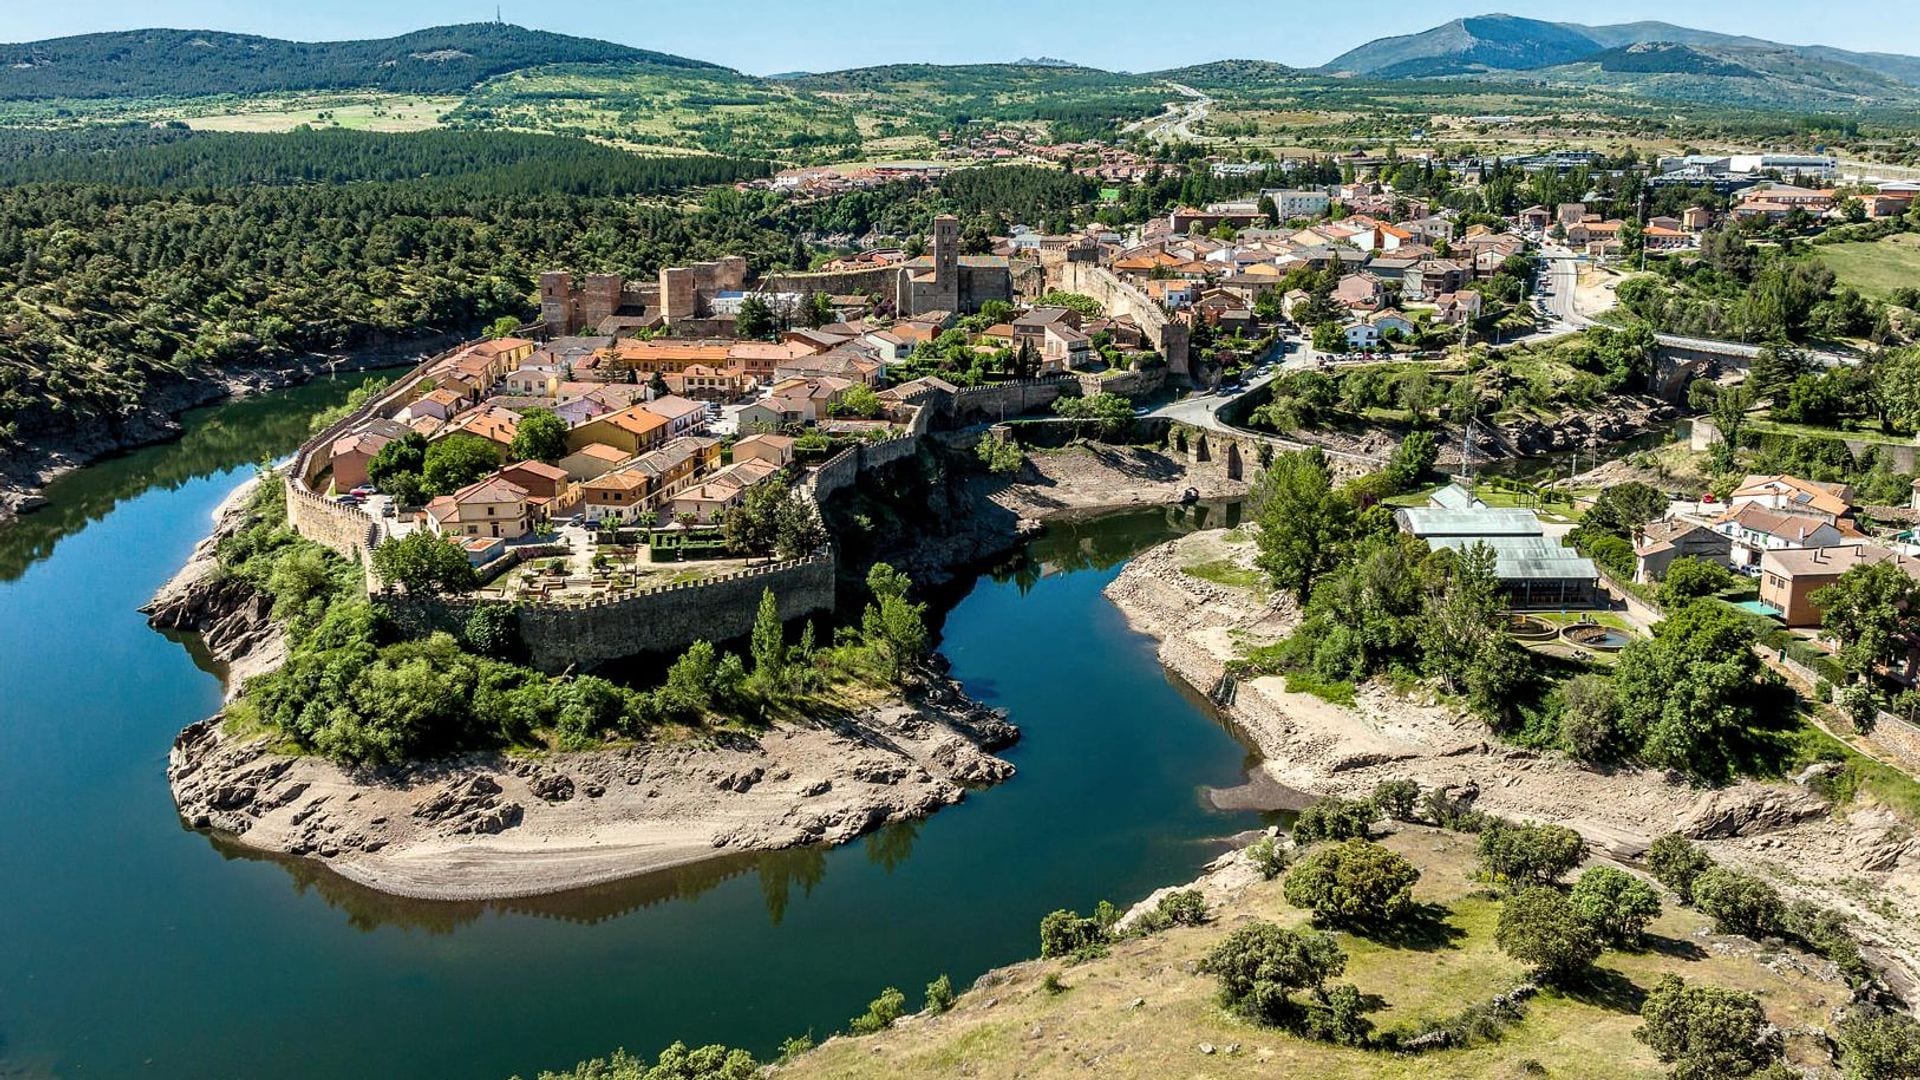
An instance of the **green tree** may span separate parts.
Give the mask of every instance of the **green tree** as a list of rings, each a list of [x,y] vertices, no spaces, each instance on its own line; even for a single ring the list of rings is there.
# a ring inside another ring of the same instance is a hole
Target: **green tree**
[[[1335,355],[1344,354],[1348,349],[1348,342],[1344,328],[1337,322],[1329,320],[1317,323],[1313,328],[1311,335],[1311,344],[1315,351]]]
[[[1394,450],[1386,470],[1389,484],[1395,492],[1412,491],[1432,469],[1438,457],[1438,446],[1433,433],[1423,429],[1410,432]]]
[[[780,618],[778,602],[772,590],[764,588],[750,636],[750,651],[753,663],[751,679],[757,689],[763,694],[771,695],[779,691],[786,683],[786,650],[783,624]]]
[[[1421,788],[1416,782],[1408,779],[1389,779],[1376,784],[1371,800],[1388,817],[1397,821],[1415,821]]]
[[[1875,399],[1890,425],[1902,431],[1920,430],[1920,348],[1909,348],[1889,353],[1876,362],[1872,370]]]
[[[1629,481],[1607,487],[1597,498],[1582,520],[1582,529],[1602,532],[1630,538],[1640,526],[1665,516],[1670,502],[1663,493],[1649,485],[1638,481]]]
[[[849,1032],[856,1036],[873,1034],[892,1026],[904,1011],[905,995],[895,987],[887,987],[880,996],[871,1002],[866,1012],[849,1023]]]
[[[1672,891],[1685,903],[1692,903],[1692,886],[1700,875],[1713,867],[1713,862],[1700,848],[1678,833],[1667,833],[1653,839],[1646,856],[1649,869],[1656,881]]]
[[[1133,406],[1127,398],[1111,393],[1101,392],[1090,395],[1057,398],[1053,406],[1055,413],[1064,418],[1093,422],[1101,438],[1113,439],[1123,435],[1133,422]]]
[[[1840,645],[1839,656],[1849,671],[1867,677],[1877,665],[1901,666],[1920,640],[1920,584],[1896,563],[1887,561],[1855,566],[1844,573],[1833,584],[1816,592],[1811,600],[1822,613],[1822,626]]]
[[[1600,940],[1566,897],[1557,890],[1539,885],[1514,892],[1503,901],[1495,936],[1502,951],[1533,968],[1539,976],[1554,982],[1568,982],[1586,974],[1603,949]]]
[[[621,1050],[606,1058],[587,1061],[564,1073],[542,1072],[538,1080],[754,1080],[761,1075],[761,1066],[748,1051],[717,1045],[689,1048],[684,1043],[676,1042],[659,1055],[656,1063],[650,1066],[644,1059]]]
[[[1303,846],[1325,840],[1365,839],[1371,837],[1371,825],[1380,818],[1380,808],[1370,800],[1329,797],[1321,799],[1302,810],[1295,822],[1293,833],[1296,843]]]
[[[1696,908],[1713,919],[1717,932],[1741,935],[1756,939],[1774,936],[1780,932],[1786,908],[1776,889],[1755,876],[1718,867],[1700,873],[1691,884],[1692,902]]]
[[[473,435],[455,434],[431,443],[425,452],[422,477],[427,493],[436,495],[452,493],[495,471],[501,464],[500,452],[495,443]]]
[[[1658,599],[1663,606],[1672,609],[1697,599],[1714,596],[1734,584],[1732,573],[1718,563],[1691,556],[1680,556],[1670,564],[1658,590]]]
[[[531,408],[524,412],[516,427],[514,436],[508,452],[515,461],[534,460],[551,463],[567,455],[566,439],[569,428],[566,422],[551,410],[543,408]]]
[[[1785,1045],[1781,1033],[1768,1022],[1758,998],[1751,994],[1712,986],[1689,986],[1677,976],[1665,975],[1641,1007],[1642,1023],[1634,1035],[1655,1051],[1661,1061],[1671,1064],[1673,1080],[1728,1080],[1756,1075],[1782,1059]]]
[[[1283,892],[1288,904],[1311,911],[1317,923],[1348,927],[1376,927],[1393,922],[1413,910],[1412,889],[1421,876],[1419,870],[1401,856],[1376,843],[1358,838],[1320,847],[1295,864],[1284,881]]]
[[[1842,1064],[1847,1080],[1893,1080],[1920,1076],[1920,1021],[1905,1013],[1888,1012],[1875,1015],[1855,1014],[1842,1021],[1839,1028]]]
[[[410,477],[414,488],[418,490],[421,472],[424,468],[429,445],[425,437],[416,432],[411,432],[401,438],[390,441],[380,449],[368,463],[367,471],[370,482],[380,491],[396,497],[393,485],[396,479],[403,476]]]
[[[925,621],[926,604],[911,602],[906,595],[911,583],[906,576],[884,563],[877,563],[870,569],[867,582],[876,599],[863,610],[860,634],[866,645],[882,657],[889,677],[896,680],[905,672],[924,660],[930,650],[930,634]]]
[[[927,985],[924,1011],[937,1014],[947,1012],[954,1004],[955,994],[950,979],[945,973]]]
[[[1259,522],[1257,563],[1277,585],[1304,603],[1318,577],[1335,566],[1351,532],[1352,507],[1346,497],[1334,488],[1324,455],[1317,449],[1280,453],[1259,477],[1250,496]]]
[[[1496,555],[1487,544],[1477,543],[1461,551],[1438,554],[1429,562],[1428,583],[1418,637],[1427,671],[1439,677],[1454,693],[1467,689],[1476,664],[1482,657],[1498,658],[1494,650],[1504,640],[1495,623],[1503,602],[1497,573]]]
[[[833,415],[861,419],[875,419],[883,413],[884,406],[876,392],[870,387],[863,384],[856,384],[848,389],[839,401],[830,406],[830,411]]]
[[[1652,639],[1633,641],[1619,656],[1614,677],[1624,729],[1641,735],[1641,757],[1656,767],[1675,769],[1714,782],[1732,775],[1738,750],[1761,718],[1758,680],[1763,666],[1753,651],[1754,631],[1736,612],[1722,605],[1691,604],[1673,613],[1656,626]]]
[[[736,316],[735,331],[739,337],[749,339],[761,339],[771,336],[775,326],[773,312],[765,300],[759,294],[750,294],[742,299]]]
[[[1735,466],[1749,414],[1755,403],[1754,391],[1746,383],[1722,389],[1715,397],[1710,412],[1710,417],[1721,438],[1712,447],[1713,466],[1716,472],[1729,472]]]
[[[1614,867],[1598,866],[1586,870],[1575,883],[1569,895],[1571,905],[1580,918],[1610,945],[1625,949],[1637,948],[1648,924],[1660,914],[1661,907],[1655,890],[1642,880]]]
[[[1344,972],[1347,958],[1330,934],[1284,928],[1265,921],[1256,921],[1232,931],[1199,962],[1198,971],[1218,978],[1224,1000],[1230,1007],[1262,1023],[1281,1023],[1299,1009],[1290,996],[1299,990],[1320,990],[1327,980]]]
[[[1621,727],[1617,697],[1612,682],[1607,676],[1596,673],[1584,673],[1569,680],[1560,687],[1559,738],[1561,748],[1581,762],[1606,764],[1624,760],[1638,749]]]
[[[1585,857],[1584,843],[1577,832],[1559,825],[1496,823],[1483,830],[1477,839],[1477,851],[1483,876],[1514,889],[1530,885],[1553,885],[1576,867]]]
[[[497,318],[486,327],[485,336],[490,339],[500,339],[513,336],[518,330],[521,324],[521,319],[511,315],[504,315]]]
[[[803,313],[803,320],[808,328],[817,329],[836,321],[839,316],[831,301],[831,297],[826,292],[816,291],[809,295]]]
[[[431,594],[465,591],[475,587],[474,569],[463,551],[450,541],[426,529],[418,529],[406,535],[382,541],[372,552],[372,566],[382,581],[401,585],[412,593]]]
[[[1040,924],[1041,958],[1050,958],[1091,955],[1101,949],[1111,937],[1109,930],[1098,919],[1080,917],[1075,911],[1056,910],[1043,918]]]

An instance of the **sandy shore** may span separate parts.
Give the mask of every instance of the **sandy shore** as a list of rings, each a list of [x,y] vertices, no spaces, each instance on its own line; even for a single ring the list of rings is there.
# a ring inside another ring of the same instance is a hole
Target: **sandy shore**
[[[537,895],[594,885],[732,853],[844,842],[888,823],[925,816],[1013,773],[1013,767],[990,752],[1017,739],[1014,727],[940,680],[922,687],[910,703],[891,703],[759,733],[684,738],[583,753],[517,758],[493,753],[379,771],[351,770],[317,757],[275,754],[266,739],[238,739],[221,731],[216,718],[184,730],[169,755],[168,775],[183,819],[194,827],[214,830],[249,848],[316,859],[350,880],[394,895],[437,900],[474,900]]]
[[[1334,706],[1311,696],[1287,693],[1282,678],[1261,678],[1223,686],[1224,665],[1251,646],[1284,637],[1296,619],[1291,603],[1193,577],[1182,568],[1227,557],[1250,567],[1253,545],[1216,532],[1189,535],[1135,559],[1106,590],[1133,627],[1159,640],[1159,659],[1194,688],[1226,700],[1225,711],[1262,753],[1264,781],[1280,792],[1364,796],[1381,780],[1399,778],[1476,793],[1478,807],[1504,816],[1568,825],[1610,858],[1637,859],[1655,835],[1677,830],[1701,840],[1717,859],[1762,873],[1790,894],[1842,910],[1858,921],[1862,938],[1885,955],[1893,982],[1907,989],[1920,987],[1920,846],[1903,823],[1883,808],[1858,803],[1842,812],[1796,784],[1747,782],[1711,792],[1694,788],[1678,776],[1641,769],[1596,773],[1561,756],[1503,746],[1479,723],[1445,707],[1402,698],[1378,686],[1363,687],[1356,707]]]

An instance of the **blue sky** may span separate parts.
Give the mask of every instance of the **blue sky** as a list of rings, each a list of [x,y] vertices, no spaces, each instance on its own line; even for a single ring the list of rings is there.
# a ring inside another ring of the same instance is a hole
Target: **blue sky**
[[[1415,32],[1459,16],[1496,11],[1562,21],[1619,22],[1653,19],[1795,43],[1920,54],[1920,27],[1907,0],[1724,0],[1684,3],[1667,0],[1614,0],[1604,5],[1557,0],[1490,0],[1467,4],[1413,0],[970,0],[674,0],[613,0],[584,4],[501,0],[501,11],[509,22],[696,57],[760,74],[791,70],[826,70],[896,61],[977,62],[1047,55],[1112,69],[1149,70],[1230,57],[1251,57],[1310,67],[1375,37]],[[310,40],[385,36],[425,26],[491,19],[494,0],[86,0],[17,4],[0,23],[0,35],[15,41],[87,32],[153,26],[220,29]]]

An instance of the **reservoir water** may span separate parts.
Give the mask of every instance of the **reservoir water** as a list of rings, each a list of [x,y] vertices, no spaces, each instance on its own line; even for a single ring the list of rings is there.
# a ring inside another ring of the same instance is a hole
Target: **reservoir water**
[[[745,857],[562,896],[493,904],[420,904],[372,894],[313,867],[230,852],[178,824],[164,781],[165,754],[178,729],[218,708],[221,687],[184,645],[149,629],[135,609],[184,561],[217,504],[263,458],[291,451],[313,411],[344,398],[352,378],[190,413],[184,439],[98,464],[54,485],[48,507],[0,530],[0,1077],[528,1078],[622,1046],[647,1054],[674,1040],[730,1042],[767,1055],[786,1035],[837,1030],[885,985],[899,985],[917,1008],[924,984],[944,972],[962,986],[987,969],[1037,952],[1037,921],[1051,909],[1135,900],[1156,887],[1189,879],[1230,834],[1260,824],[1258,817],[1208,810],[1202,789],[1238,783],[1249,758],[1204,701],[1167,680],[1148,641],[1129,630],[1100,592],[1129,555],[1194,524],[1191,513],[1151,511],[1056,528],[1021,564],[981,578],[945,617],[941,649],[973,696],[1008,710],[1026,737],[1008,753],[1020,775],[922,823],[890,828],[843,848]]]

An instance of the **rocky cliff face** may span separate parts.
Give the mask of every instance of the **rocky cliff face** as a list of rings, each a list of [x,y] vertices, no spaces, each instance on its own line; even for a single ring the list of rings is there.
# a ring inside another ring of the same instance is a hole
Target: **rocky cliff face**
[[[198,633],[210,656],[226,668],[223,675],[229,698],[237,694],[247,678],[278,666],[285,659],[285,642],[279,627],[271,621],[272,600],[244,580],[226,575],[217,558],[219,542],[252,524],[253,516],[249,509],[258,480],[244,483],[215,510],[215,531],[197,545],[187,564],[141,609],[154,629]]]

